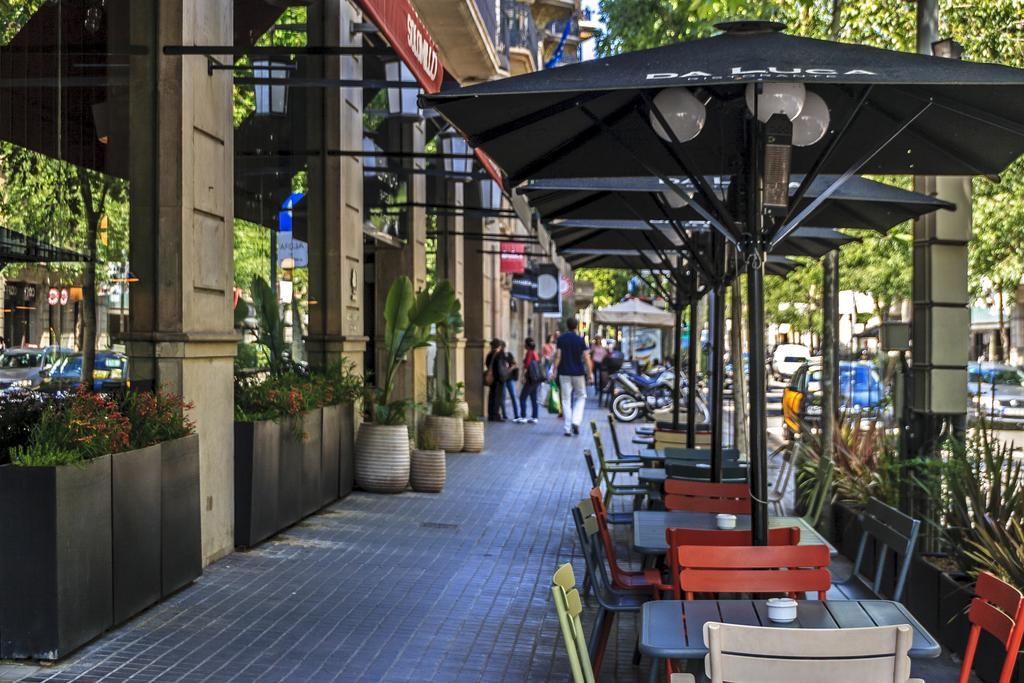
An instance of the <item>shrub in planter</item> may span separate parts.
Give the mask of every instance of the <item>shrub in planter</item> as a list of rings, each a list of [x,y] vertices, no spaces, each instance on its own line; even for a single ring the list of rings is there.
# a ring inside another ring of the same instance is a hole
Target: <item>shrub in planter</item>
[[[24,445],[28,442],[33,428],[38,422],[45,406],[45,400],[37,393],[25,391],[8,391],[0,394],[0,465],[9,463],[9,451],[13,448]]]
[[[406,421],[408,414],[416,405],[409,399],[395,399],[393,395],[397,372],[409,353],[428,344],[431,338],[431,327],[440,322],[451,310],[455,292],[446,280],[414,294],[412,282],[404,275],[394,281],[388,293],[384,309],[385,328],[384,345],[386,352],[385,371],[378,387],[368,387],[364,399],[367,420],[360,427],[356,442],[355,463],[355,479],[360,488],[371,492],[394,493],[404,490],[408,484],[410,464],[409,437]]]
[[[411,451],[411,461],[410,478],[412,487],[414,491],[436,493],[443,490],[446,479],[446,454],[444,450],[437,447],[437,443],[429,433],[421,433],[419,447]]]
[[[79,393],[62,402],[47,404],[31,433],[29,443],[11,450],[11,464],[0,467],[0,602],[0,658],[33,658],[50,660],[60,658],[113,625],[113,582],[111,457],[107,454],[127,449],[129,441],[127,420],[116,411],[116,406],[97,395]]]

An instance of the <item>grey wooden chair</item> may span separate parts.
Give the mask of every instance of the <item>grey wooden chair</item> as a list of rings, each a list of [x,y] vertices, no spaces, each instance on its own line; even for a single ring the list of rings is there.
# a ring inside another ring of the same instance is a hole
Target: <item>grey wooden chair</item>
[[[835,583],[829,597],[837,599],[860,599],[883,598],[900,602],[919,533],[920,522],[875,498],[871,498],[859,519],[863,530],[850,577],[844,581]],[[882,589],[882,583],[891,553],[896,558],[897,566],[895,581],[892,595],[884,596]],[[864,561],[868,543],[873,540],[875,544],[875,565],[871,576],[865,572]]]

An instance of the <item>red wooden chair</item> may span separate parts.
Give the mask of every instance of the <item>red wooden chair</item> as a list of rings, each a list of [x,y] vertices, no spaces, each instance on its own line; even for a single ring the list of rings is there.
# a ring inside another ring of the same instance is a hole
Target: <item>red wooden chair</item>
[[[648,569],[640,571],[632,571],[623,569],[619,564],[613,541],[608,526],[608,513],[605,507],[603,493],[599,487],[595,487],[590,492],[590,498],[593,504],[595,515],[598,525],[599,533],[611,573],[613,587],[633,591],[654,591],[655,598],[659,597],[657,587],[662,585],[662,578],[658,569]]]
[[[732,546],[752,546],[752,532],[748,530],[700,530],[681,528],[668,528],[666,532],[666,542],[669,547],[665,563],[671,568],[669,574],[671,581],[671,586],[659,586],[661,590],[672,590],[674,599],[681,600],[681,590],[678,579],[681,569],[678,548],[682,546],[711,546],[715,547]],[[795,527],[770,528],[768,541],[770,546],[784,546],[797,545],[800,540],[800,529]]]
[[[801,546],[728,547],[694,546],[680,546],[677,551],[677,561],[680,567],[679,584],[687,600],[692,600],[695,593],[785,593],[795,598],[798,593],[816,592],[819,600],[824,600],[831,583],[831,576],[828,570],[830,559],[829,548],[824,545],[805,545]]]
[[[1006,656],[998,683],[1009,683],[1024,633],[1024,596],[1020,591],[990,574],[982,571],[978,577],[976,585],[976,596],[972,601],[968,616],[971,627],[958,683],[967,683],[971,672],[981,631],[984,630],[999,640],[1006,647]]]
[[[751,508],[749,487],[747,483],[716,483],[686,480],[666,479],[664,486],[664,506],[666,510],[681,510],[695,512],[739,514],[749,514]]]

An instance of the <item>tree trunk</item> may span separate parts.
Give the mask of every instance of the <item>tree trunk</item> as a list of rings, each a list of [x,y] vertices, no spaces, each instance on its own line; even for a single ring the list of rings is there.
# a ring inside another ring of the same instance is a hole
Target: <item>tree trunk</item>
[[[733,374],[734,434],[735,447],[743,454],[749,453],[749,443],[748,434],[746,376],[743,355],[743,343],[742,334],[743,326],[742,303],[742,295],[737,281],[730,287],[731,299],[731,324],[730,339],[731,355],[733,362]]]
[[[1004,312],[1004,297],[1002,284],[997,289],[998,323],[998,333],[996,339],[996,345],[995,352],[996,360],[1001,363],[1006,361],[1006,324]]]
[[[78,177],[87,226],[87,249],[88,261],[85,266],[83,281],[82,354],[81,384],[84,390],[92,392],[97,339],[96,274],[97,244],[99,227],[106,193],[101,196],[99,206],[94,206],[92,190],[87,172],[83,169],[78,169]]]

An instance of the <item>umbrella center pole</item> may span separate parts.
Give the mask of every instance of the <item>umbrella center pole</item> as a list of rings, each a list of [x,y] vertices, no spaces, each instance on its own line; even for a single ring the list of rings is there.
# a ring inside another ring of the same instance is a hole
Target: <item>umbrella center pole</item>
[[[750,369],[749,378],[749,427],[751,514],[752,541],[755,546],[768,546],[767,443],[764,296],[764,265],[767,257],[764,242],[764,168],[761,161],[764,148],[763,127],[755,117],[748,117],[748,149],[747,216],[745,252],[748,260],[748,312]]]
[[[711,310],[709,314],[711,331],[711,422],[711,481],[720,483],[722,476],[722,457],[724,433],[724,361],[725,291],[724,278],[720,277],[714,281],[711,300]],[[713,239],[714,262],[717,268],[721,270],[722,239]]]
[[[695,271],[691,283],[689,323],[688,364],[687,373],[688,377],[687,398],[687,448],[694,448],[696,439],[696,400],[698,389],[697,366],[697,356],[699,348],[699,334],[698,279]]]

